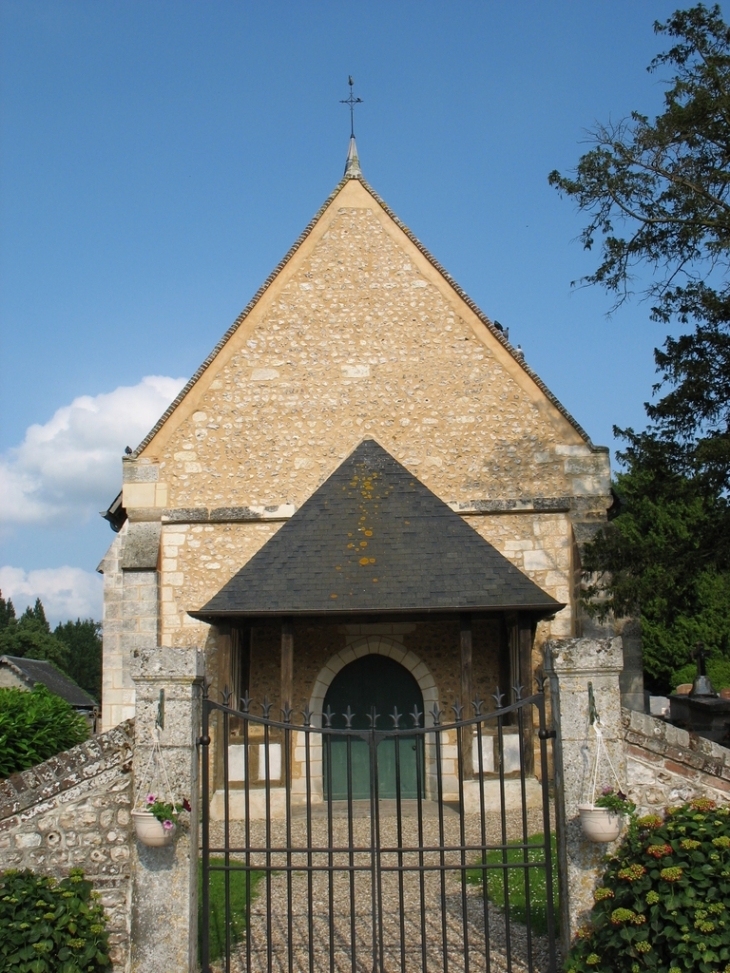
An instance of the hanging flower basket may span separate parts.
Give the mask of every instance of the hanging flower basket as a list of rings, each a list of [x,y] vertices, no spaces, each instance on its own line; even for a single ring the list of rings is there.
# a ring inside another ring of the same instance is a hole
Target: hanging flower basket
[[[131,813],[137,837],[142,844],[151,847],[164,847],[173,841],[177,832],[178,817],[181,811],[191,812],[191,805],[186,799],[179,803],[174,798],[165,766],[156,726],[153,735],[154,742],[148,763],[137,790],[134,808]],[[146,786],[153,786],[156,779],[160,781],[163,790],[148,794],[145,801],[140,800]]]
[[[583,834],[588,840],[599,843],[606,843],[616,840],[620,834],[625,816],[635,813],[636,806],[621,789],[618,777],[603,740],[603,728],[597,713],[593,714],[592,725],[596,738],[596,749],[592,777],[592,802],[578,805]],[[602,756],[607,763],[616,782],[616,789],[612,786],[605,786],[596,798],[599,768]]]
[[[137,809],[131,812],[137,837],[142,844],[152,847],[162,847],[168,845],[173,841],[177,829],[175,823],[169,822],[169,827],[165,827],[163,822],[159,821],[150,811]]]
[[[623,822],[623,816],[610,808],[597,807],[592,804],[582,804],[578,806],[584,836],[591,841],[605,843],[615,840],[619,836]]]

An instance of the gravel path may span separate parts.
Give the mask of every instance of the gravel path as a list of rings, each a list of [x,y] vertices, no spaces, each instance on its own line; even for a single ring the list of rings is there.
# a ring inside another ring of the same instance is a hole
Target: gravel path
[[[261,849],[252,855],[252,864],[266,865],[265,847],[270,847],[270,878],[261,882],[251,912],[249,943],[238,943],[231,958],[231,973],[374,973],[533,973],[546,973],[550,969],[547,938],[527,935],[525,926],[512,922],[507,925],[502,914],[491,902],[485,904],[480,886],[461,887],[462,852],[454,847],[462,843],[460,814],[446,807],[441,825],[434,805],[424,804],[421,839],[415,808],[404,808],[400,836],[396,817],[382,801],[380,824],[381,899],[378,941],[382,942],[382,965],[373,964],[371,825],[368,806],[356,807],[352,824],[339,814],[329,823],[323,806],[311,824],[311,841],[304,817],[293,818],[288,836],[284,822],[271,821],[268,842],[265,822],[251,822],[251,847]],[[477,860],[482,839],[479,814],[463,819],[466,865]],[[502,842],[499,814],[490,815],[485,826],[488,845]],[[522,816],[511,812],[507,821],[507,840],[522,836]],[[230,848],[245,846],[244,823],[235,821],[230,828]],[[541,813],[528,811],[528,834],[543,831]],[[211,847],[222,847],[223,825],[211,822]],[[403,874],[388,870],[400,864],[414,869]],[[323,869],[312,874],[299,870],[309,864]],[[305,851],[287,852],[286,848],[312,848],[311,857]],[[316,848],[341,848],[331,855]]]

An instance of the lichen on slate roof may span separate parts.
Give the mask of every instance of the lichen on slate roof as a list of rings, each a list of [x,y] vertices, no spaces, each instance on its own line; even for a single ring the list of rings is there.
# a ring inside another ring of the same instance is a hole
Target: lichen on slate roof
[[[374,440],[364,440],[314,494],[209,602],[191,616],[208,621],[225,616],[393,612],[529,610],[544,616],[564,608],[519,570]]]

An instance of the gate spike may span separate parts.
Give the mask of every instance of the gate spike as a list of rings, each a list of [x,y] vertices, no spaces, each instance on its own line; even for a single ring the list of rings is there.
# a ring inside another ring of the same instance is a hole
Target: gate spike
[[[375,707],[372,707],[371,712],[368,717],[370,721],[370,728],[375,730],[378,718],[381,716],[377,712]]]
[[[537,688],[539,694],[544,694],[545,688],[546,678],[545,672],[541,669],[537,669],[535,673]]]
[[[352,711],[349,703],[346,712],[342,714],[346,721],[346,728],[351,730],[352,726],[352,720],[356,714]]]
[[[311,726],[311,722],[313,714],[309,707],[309,703],[306,703],[302,713],[304,726]]]
[[[262,704],[263,717],[267,719],[269,718],[272,705],[269,701],[266,695]]]
[[[454,713],[455,722],[459,722],[462,721],[464,708],[462,704],[460,704],[458,700],[455,700],[451,707]]]
[[[290,723],[293,710],[288,703],[281,709],[283,719],[282,722],[286,723]]]
[[[221,692],[222,697],[224,706],[228,707],[232,694],[232,692],[226,684]]]
[[[434,724],[436,726],[440,725],[441,721],[442,712],[437,705],[438,704],[434,702],[431,713],[433,718]]]
[[[204,678],[201,689],[203,699],[209,699],[209,691],[213,681],[208,678]]]
[[[483,700],[477,694],[472,702],[472,705],[475,717],[481,717],[482,713]]]
[[[410,715],[414,723],[414,727],[420,727],[420,720],[423,715],[423,713],[419,711],[417,706],[418,705],[414,704],[413,711]]]
[[[399,729],[399,723],[401,716],[398,711],[396,706],[395,706],[390,718],[393,719],[394,729]]]
[[[497,686],[495,692],[492,696],[496,703],[497,709],[501,709],[503,705],[504,694],[500,692],[499,686]]]
[[[328,704],[327,710],[323,712],[324,725],[329,729],[332,725],[332,717],[335,715],[331,709],[330,705]]]
[[[512,687],[515,694],[515,700],[520,701],[522,697],[523,686],[518,684]]]
[[[241,710],[244,714],[248,714],[251,702],[248,690],[246,692],[240,701],[241,703]]]

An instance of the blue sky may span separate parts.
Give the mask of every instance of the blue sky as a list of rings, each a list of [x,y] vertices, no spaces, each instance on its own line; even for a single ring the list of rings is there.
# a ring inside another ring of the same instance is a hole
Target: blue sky
[[[667,44],[651,28],[678,7],[658,0],[511,0],[312,2],[201,0],[0,0],[0,484],[0,588],[20,607],[40,594],[53,620],[100,613],[100,580],[94,571],[113,535],[97,514],[119,490],[122,449],[139,443],[180,385],[195,370],[335,186],[342,173],[349,131],[347,76],[353,74],[362,101],[355,120],[361,161],[366,179],[489,316],[504,324],[530,364],[594,439],[614,449],[611,426],[644,425],[643,406],[655,379],[652,350],[666,335],[638,299],[607,318],[611,300],[600,291],[569,286],[594,265],[576,240],[583,223],[571,204],[546,184],[550,169],[569,170],[585,149],[585,132],[596,121],[661,110],[662,77],[645,72],[650,59]]]

